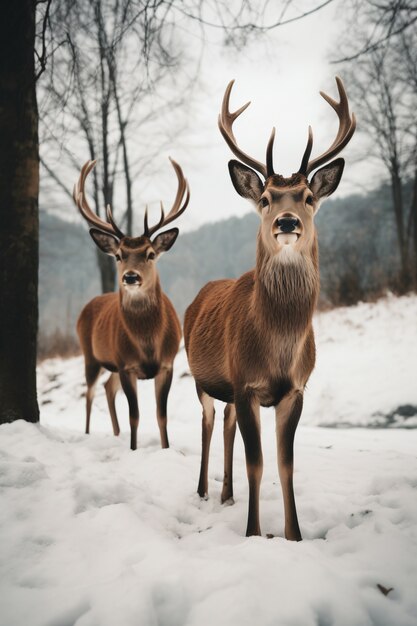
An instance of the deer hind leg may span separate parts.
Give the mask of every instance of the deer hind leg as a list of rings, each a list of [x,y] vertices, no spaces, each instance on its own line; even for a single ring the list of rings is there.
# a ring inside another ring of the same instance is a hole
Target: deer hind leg
[[[139,422],[139,411],[137,397],[137,379],[135,374],[131,372],[126,372],[124,371],[119,373],[121,385],[125,394],[126,395],[129,407],[129,417],[131,433],[131,444],[130,446],[132,450],[137,450],[137,433]]]
[[[285,538],[291,540],[300,541],[302,538],[298,522],[293,485],[293,446],[296,429],[301,415],[303,403],[303,395],[299,390],[291,392],[285,396],[275,408],[276,414],[276,427],[278,462],[278,467],[283,496],[285,519]]]
[[[169,443],[167,431],[167,401],[172,381],[173,373],[172,367],[162,369],[155,378],[155,391],[157,411],[157,419],[160,432],[161,442],[162,448],[169,448]]]
[[[263,459],[261,442],[259,402],[250,394],[243,394],[239,395],[235,394],[235,404],[238,424],[244,441],[247,472],[249,487],[249,497],[248,518],[246,536],[261,535],[259,516],[259,501],[260,487],[263,470]]]
[[[234,404],[227,404],[224,411],[224,472],[223,487],[221,497],[222,504],[228,501],[233,504],[233,452],[236,427],[236,412]]]
[[[198,495],[203,498],[208,496],[208,473],[209,453],[215,415],[214,404],[214,399],[206,393],[197,385],[197,390],[198,396],[203,408],[202,427],[202,452],[200,473],[198,487]]]
[[[115,405],[115,399],[117,392],[121,387],[119,375],[116,373],[112,373],[104,384],[108,405],[109,410],[111,418],[114,435],[117,436],[120,434],[120,429],[117,416]]]
[[[96,383],[101,370],[100,364],[96,361],[92,361],[85,364],[85,374],[87,387],[86,398],[86,434],[89,434],[90,430],[90,420],[92,405],[95,393]]]

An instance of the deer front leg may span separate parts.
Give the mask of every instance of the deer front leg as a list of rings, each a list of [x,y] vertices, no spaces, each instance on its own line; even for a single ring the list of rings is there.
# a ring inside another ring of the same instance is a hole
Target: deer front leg
[[[222,504],[229,500],[232,501],[233,497],[233,452],[236,427],[236,412],[234,404],[227,404],[224,411],[224,472],[223,487],[221,497]]]
[[[110,414],[111,418],[114,435],[117,436],[120,434],[120,429],[117,416],[115,404],[115,399],[117,391],[120,389],[120,379],[118,373],[112,373],[104,385]]]
[[[155,378],[155,390],[157,413],[157,419],[160,432],[161,442],[162,448],[169,448],[169,443],[167,431],[167,401],[172,381],[173,373],[172,367],[170,368],[162,368]]]
[[[246,536],[261,535],[259,516],[259,500],[260,486],[263,470],[263,461],[261,441],[259,402],[250,394],[244,394],[240,395],[235,395],[235,405],[238,423],[244,443],[245,449],[246,463],[249,486],[249,499],[248,518]]]
[[[92,361],[85,364],[85,373],[87,386],[86,397],[86,426],[85,433],[89,435],[90,429],[90,421],[93,399],[94,399],[96,383],[101,370],[101,367],[99,363],[95,361]]]
[[[296,429],[301,415],[303,403],[303,394],[298,390],[293,390],[283,398],[275,408],[276,414],[276,426],[278,467],[283,496],[285,517],[285,538],[289,540],[301,541],[302,538],[298,522],[293,485],[293,446]]]
[[[128,401],[129,409],[129,417],[131,433],[131,449],[136,451],[137,445],[137,432],[139,421],[139,411],[137,399],[137,379],[135,373],[123,371],[119,373],[121,385]]]
[[[208,496],[208,473],[209,453],[215,415],[214,404],[214,399],[206,393],[197,385],[196,386],[198,396],[203,408],[202,427],[202,451],[200,473],[198,487],[198,495],[203,498]]]

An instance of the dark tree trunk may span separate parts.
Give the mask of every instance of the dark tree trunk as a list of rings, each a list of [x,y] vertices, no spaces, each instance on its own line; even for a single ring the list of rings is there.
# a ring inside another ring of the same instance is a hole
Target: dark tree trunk
[[[101,104],[102,128],[102,147],[103,173],[102,190],[104,201],[104,207],[113,204],[113,182],[110,177],[110,169],[109,162],[110,158],[109,149],[109,123],[110,101],[110,86],[106,72],[105,57],[105,48],[103,40],[104,32],[102,25],[101,6],[99,2],[96,7],[97,21],[99,25],[98,39],[100,47]],[[102,292],[107,293],[115,290],[115,279],[116,273],[115,268],[114,259],[97,250],[97,256],[100,273]],[[97,203],[96,209],[99,215],[99,203]],[[104,214],[102,219],[107,219]]]
[[[394,210],[395,216],[401,266],[399,279],[400,291],[404,293],[409,290],[411,281],[408,248],[408,242],[404,228],[403,190],[402,181],[397,167],[393,167],[391,174],[391,183],[392,189]]]
[[[103,293],[111,292],[115,290],[116,272],[114,259],[104,254],[98,249],[96,249],[96,255],[100,276],[102,294]],[[100,203],[99,198],[100,196],[97,171],[94,167],[93,173],[94,189],[94,199],[97,215],[100,215]],[[95,158],[93,145],[89,140],[90,150],[90,157],[93,161]]]
[[[414,174],[414,178],[412,196],[410,211],[410,214],[412,218],[413,228],[413,239],[414,261],[414,270],[413,274],[414,282],[414,288],[417,289],[417,165]]]
[[[126,123],[123,119],[115,71],[110,61],[109,63],[109,69],[110,79],[112,83],[114,96],[116,107],[120,133],[120,138],[123,155],[123,161],[126,189],[126,199],[127,203],[126,214],[126,234],[131,237],[133,233],[133,212],[132,189],[132,183],[130,171],[126,135]]]
[[[38,135],[38,115],[36,98],[34,56],[36,4],[34,0],[3,1],[0,11],[0,206],[1,213],[0,248],[1,261],[0,268],[0,423],[10,422],[21,418],[35,423],[39,418],[36,390],[36,343],[38,316],[38,198],[39,176]]]
[[[101,285],[102,293],[106,293],[111,292],[115,290],[116,280],[116,275],[115,262],[113,258],[106,255],[97,248],[96,254],[100,273]]]

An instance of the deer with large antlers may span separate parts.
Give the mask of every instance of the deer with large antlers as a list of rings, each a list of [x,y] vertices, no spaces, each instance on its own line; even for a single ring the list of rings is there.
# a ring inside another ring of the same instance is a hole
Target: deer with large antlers
[[[259,495],[263,464],[260,429],[260,406],[275,407],[279,475],[283,493],[285,520],[285,538],[292,540],[301,540],[293,487],[293,443],[303,404],[303,392],[315,363],[315,348],[312,319],[319,291],[318,245],[314,219],[321,201],[335,191],[343,174],[344,160],[339,158],[327,163],[344,148],[353,135],[356,125],[354,114],[350,115],[347,97],[341,79],[336,78],[340,101],[335,101],[326,94],[320,93],[336,112],[339,119],[338,133],[330,148],[320,156],[310,160],[313,139],[310,127],[307,145],[298,171],[287,178],[275,173],[273,166],[274,128],[267,146],[265,165],[249,156],[238,147],[232,128],[234,122],[250,103],[231,113],[229,109],[229,100],[234,80],[227,86],[219,119],[219,128],[225,140],[239,161],[231,160],[228,165],[232,183],[239,194],[253,202],[261,218],[257,241],[256,268],[235,280],[217,280],[204,286],[185,313],[184,334],[189,362],[203,410],[202,429],[202,454],[198,493],[202,498],[208,493],[208,463],[210,443],[214,421],[214,398],[226,402],[224,429],[224,477],[221,502],[232,499],[233,446],[237,420],[244,442],[249,490],[247,535],[260,535]]]
[[[102,220],[91,209],[87,201],[84,190],[86,178],[94,166],[96,161],[88,161],[83,167],[73,194],[76,205],[90,227],[90,234],[97,246],[105,253],[114,257],[117,263],[119,292],[104,294],[93,299],[83,309],[77,323],[77,330],[85,361],[85,372],[87,385],[86,402],[86,433],[89,433],[91,411],[96,382],[103,367],[111,372],[105,388],[114,435],[118,435],[120,431],[115,406],[115,396],[121,386],[128,400],[132,450],[136,449],[139,418],[136,383],[137,379],[155,379],[155,390],[158,422],[162,448],[169,447],[167,431],[167,401],[173,374],[173,361],[178,351],[181,338],[181,326],[173,305],[161,289],[156,263],[159,256],[170,249],[178,236],[178,228],[173,228],[153,236],[159,230],[178,218],[185,210],[189,201],[189,188],[180,166],[171,159],[178,181],[178,190],[172,207],[166,217],[161,202],[161,217],[156,225],[149,227],[147,207],[145,213],[143,234],[137,237],[126,236],[115,223],[110,206],[107,207],[107,221]]]

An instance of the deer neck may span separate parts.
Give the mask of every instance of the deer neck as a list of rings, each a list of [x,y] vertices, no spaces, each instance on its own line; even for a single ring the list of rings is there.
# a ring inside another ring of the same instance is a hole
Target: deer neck
[[[161,285],[158,276],[154,285],[145,294],[138,296],[133,295],[126,289],[121,288],[119,292],[119,302],[124,324],[127,331],[136,338],[139,337],[154,336],[162,325],[163,313],[163,301]],[[138,335],[138,329],[140,329],[140,335]]]
[[[302,251],[288,257],[277,255],[272,256],[266,249],[259,233],[258,237],[253,304],[257,317],[267,324],[280,330],[302,332],[311,324],[312,317],[319,293],[318,247],[316,237],[310,251]]]

